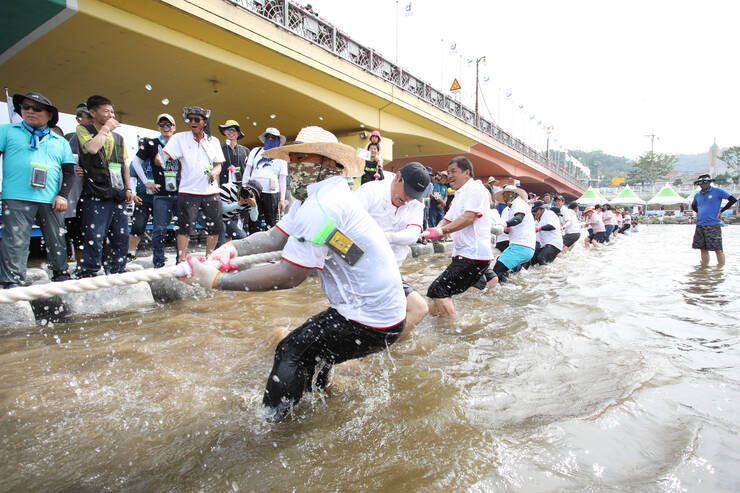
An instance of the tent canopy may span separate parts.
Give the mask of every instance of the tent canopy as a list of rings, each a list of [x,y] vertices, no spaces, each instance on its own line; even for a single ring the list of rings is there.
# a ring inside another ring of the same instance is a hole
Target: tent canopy
[[[645,205],[645,201],[641,199],[628,187],[627,187],[621,192],[613,199],[608,204],[615,205],[623,205],[628,206],[641,205]]]
[[[605,197],[602,196],[599,191],[592,189],[594,188],[589,187],[587,191],[580,197],[575,201],[580,205],[584,206],[588,206],[600,204],[604,204],[608,202]]]
[[[666,185],[653,197],[648,201],[648,205],[667,205],[686,204],[687,200],[678,194],[670,185]]]

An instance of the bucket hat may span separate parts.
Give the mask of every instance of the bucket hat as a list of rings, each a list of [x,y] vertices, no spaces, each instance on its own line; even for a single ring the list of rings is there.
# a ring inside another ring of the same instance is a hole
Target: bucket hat
[[[218,126],[220,133],[225,136],[224,131],[229,128],[235,128],[239,134],[238,141],[246,135],[241,131],[238,121],[234,120],[228,120],[223,124]]]
[[[279,130],[273,127],[269,127],[257,138],[264,144],[267,135],[272,135],[280,138],[280,146],[284,146],[286,141],[286,137],[280,134]],[[319,126],[315,128],[320,128]],[[306,127],[309,128],[311,127]]]
[[[48,98],[37,92],[29,92],[24,95],[18,94],[13,95],[12,102],[16,113],[21,114],[21,104],[24,99],[29,99],[45,107],[52,115],[51,119],[47,122],[50,128],[57,125],[59,118],[58,109],[54,106]]]

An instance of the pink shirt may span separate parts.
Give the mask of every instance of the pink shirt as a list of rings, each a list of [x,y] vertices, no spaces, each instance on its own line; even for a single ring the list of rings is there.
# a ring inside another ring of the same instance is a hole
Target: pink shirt
[[[615,216],[614,212],[610,210],[607,210],[603,212],[603,221],[605,225],[617,225],[616,217]]]
[[[600,213],[594,211],[587,220],[587,225],[592,229],[594,233],[605,232],[605,227],[604,222]]]

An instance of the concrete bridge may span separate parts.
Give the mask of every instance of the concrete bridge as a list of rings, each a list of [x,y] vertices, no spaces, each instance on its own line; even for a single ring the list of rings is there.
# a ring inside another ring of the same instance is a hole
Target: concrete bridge
[[[61,110],[70,112],[91,94],[103,94],[114,101],[119,119],[126,123],[150,128],[157,113],[168,112],[178,117],[183,106],[196,104],[213,109],[212,126],[226,119],[238,119],[250,143],[268,126],[275,126],[290,138],[303,126],[314,124],[332,130],[347,144],[363,148],[370,130],[379,129],[384,136],[383,155],[391,168],[415,159],[436,169],[444,169],[451,156],[466,155],[474,162],[477,176],[513,177],[521,181],[524,188],[535,192],[554,191],[574,198],[583,192],[586,178],[573,165],[558,165],[483,117],[476,121],[475,113],[322,20],[287,0],[36,0],[32,2],[12,2],[5,6],[3,27],[0,31],[0,80],[17,93],[35,89],[50,97]]]

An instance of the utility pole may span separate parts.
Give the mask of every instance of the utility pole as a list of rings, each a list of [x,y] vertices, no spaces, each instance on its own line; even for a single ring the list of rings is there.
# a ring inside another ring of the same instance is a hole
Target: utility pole
[[[479,98],[479,62],[486,60],[486,56],[481,57],[476,59],[476,68],[475,101],[475,123],[476,129],[479,125],[479,102],[478,104]]]
[[[643,136],[650,138],[651,140],[651,153],[654,153],[654,142],[656,138],[659,138],[653,133],[651,134],[647,134]]]
[[[399,34],[399,17],[398,0],[396,0],[395,3],[395,64],[398,65],[398,54]]]

